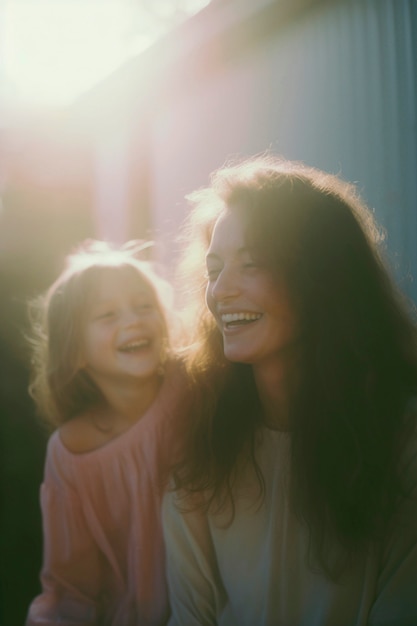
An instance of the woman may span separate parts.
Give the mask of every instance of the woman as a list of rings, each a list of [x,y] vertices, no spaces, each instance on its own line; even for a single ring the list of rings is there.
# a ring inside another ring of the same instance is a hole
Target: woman
[[[173,625],[216,624],[224,626],[351,626],[417,623],[417,453],[416,436],[417,348],[416,329],[403,298],[394,288],[379,252],[381,237],[371,215],[352,187],[338,178],[298,163],[264,157],[227,167],[214,174],[211,187],[190,195],[194,207],[184,234],[189,242],[184,255],[192,319],[199,321],[187,363],[193,386],[193,407],[181,461],[174,470],[173,491],[164,498],[164,524]],[[190,275],[196,280],[190,289]]]

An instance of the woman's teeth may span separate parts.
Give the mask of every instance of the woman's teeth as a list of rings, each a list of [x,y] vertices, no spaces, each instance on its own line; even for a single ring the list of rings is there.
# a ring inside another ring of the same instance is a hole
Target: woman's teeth
[[[229,325],[233,325],[244,324],[252,322],[259,320],[263,315],[259,313],[253,313],[239,312],[237,313],[232,313],[222,314],[221,317],[223,324]]]

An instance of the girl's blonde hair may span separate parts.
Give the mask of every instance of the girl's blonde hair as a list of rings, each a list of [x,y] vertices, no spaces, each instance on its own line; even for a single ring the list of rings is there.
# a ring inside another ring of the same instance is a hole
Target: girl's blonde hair
[[[85,371],[80,370],[80,333],[83,320],[90,304],[94,286],[103,272],[134,270],[143,282],[151,288],[163,319],[167,358],[176,341],[178,329],[175,324],[175,316],[172,310],[173,296],[170,285],[156,273],[149,261],[139,259],[138,255],[152,244],[133,241],[117,249],[104,241],[86,240],[67,258],[63,271],[46,292],[28,305],[31,325],[31,333],[29,340],[31,347],[31,377],[29,390],[40,415],[50,427],[54,428],[102,400],[100,391]]]

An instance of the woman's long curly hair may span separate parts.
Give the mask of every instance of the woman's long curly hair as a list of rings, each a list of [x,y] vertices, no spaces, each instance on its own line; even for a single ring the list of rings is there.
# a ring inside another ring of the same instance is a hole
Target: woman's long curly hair
[[[291,455],[291,501],[295,512],[310,528],[310,549],[328,576],[335,577],[358,548],[379,537],[394,511],[401,489],[398,465],[403,447],[416,419],[407,408],[410,398],[417,393],[417,336],[411,305],[396,289],[380,253],[383,237],[370,212],[351,185],[334,176],[296,162],[288,162],[269,155],[226,166],[213,174],[210,187],[189,195],[192,208],[182,234],[184,250],[179,272],[185,289],[184,304],[195,332],[187,355],[188,369],[193,385],[193,406],[183,457],[174,472],[174,485],[207,510],[220,510],[227,502],[233,504],[233,490],[242,458],[251,459],[263,494],[263,478],[256,460],[256,436],[260,423],[260,403],[250,365],[228,363],[223,354],[222,337],[205,305],[205,256],[216,220],[223,211],[233,211],[244,216],[248,244],[255,258],[274,275],[285,278],[300,324],[302,339],[299,383],[290,405]],[[336,564],[329,556],[333,538],[342,549],[343,558]]]
[[[31,333],[28,339],[31,347],[31,379],[29,389],[38,411],[48,428],[53,429],[87,409],[103,401],[101,393],[91,378],[80,366],[82,325],[94,297],[95,287],[103,273],[133,271],[138,275],[138,279],[151,288],[163,318],[167,352],[172,344],[174,325],[166,323],[173,301],[170,285],[153,270],[150,262],[136,258],[148,244],[133,241],[118,249],[103,241],[87,240],[68,256],[64,270],[44,295],[33,300],[28,306],[31,323]],[[169,319],[175,317],[172,312]]]

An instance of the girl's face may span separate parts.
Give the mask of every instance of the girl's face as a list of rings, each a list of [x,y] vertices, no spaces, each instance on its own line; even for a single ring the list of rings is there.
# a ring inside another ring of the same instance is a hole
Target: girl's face
[[[151,288],[133,268],[104,269],[96,285],[88,312],[83,325],[81,348],[81,364],[100,388],[109,383],[144,380],[157,375],[163,349],[164,321],[155,296]]]
[[[224,350],[225,355],[230,361],[246,363],[256,366],[269,362],[281,361],[284,353],[297,339],[298,332],[296,316],[290,301],[286,285],[273,279],[269,271],[256,265],[246,245],[245,227],[241,218],[233,212],[225,211],[219,218],[215,226],[206,258],[208,281],[206,291],[206,303],[212,313],[223,336]]]

